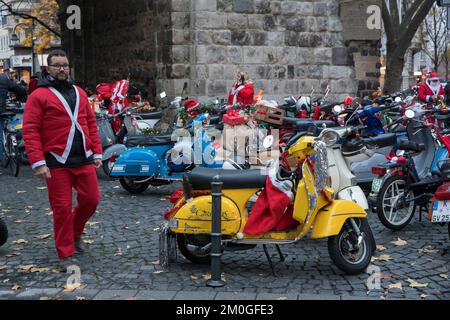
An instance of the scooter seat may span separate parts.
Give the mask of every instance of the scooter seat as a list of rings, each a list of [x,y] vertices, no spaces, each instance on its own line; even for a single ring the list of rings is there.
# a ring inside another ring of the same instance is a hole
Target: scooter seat
[[[425,144],[421,143],[417,143],[413,141],[407,141],[403,140],[399,142],[398,147],[401,150],[407,151],[420,152],[424,150],[425,150]]]
[[[389,134],[384,134],[374,137],[364,138],[363,140],[366,146],[372,148],[382,148],[395,145],[397,142],[397,138],[396,134],[392,133],[387,133]]]
[[[144,120],[154,120],[161,119],[162,115],[162,112],[160,111],[156,112],[146,113],[140,113],[134,114],[138,117],[142,118]]]
[[[153,146],[168,145],[172,145],[176,142],[172,140],[172,135],[157,135],[153,136],[130,136],[127,141],[126,145],[128,148],[135,147]]]
[[[187,174],[187,178],[194,189],[199,190],[211,188],[211,184],[216,178],[223,183],[223,189],[230,189],[261,188],[265,187],[267,175],[262,175],[260,170],[227,170],[221,169],[199,168],[195,168],[191,173]]]
[[[444,179],[440,177],[428,177],[418,182],[410,184],[409,189],[414,190],[433,190],[439,187],[444,181]]]

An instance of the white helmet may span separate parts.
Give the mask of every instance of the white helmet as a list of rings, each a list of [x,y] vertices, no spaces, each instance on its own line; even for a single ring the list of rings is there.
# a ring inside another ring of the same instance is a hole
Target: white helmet
[[[296,105],[298,113],[299,112],[305,110],[309,113],[310,113],[312,109],[311,106],[311,98],[309,97],[302,97],[297,101]]]

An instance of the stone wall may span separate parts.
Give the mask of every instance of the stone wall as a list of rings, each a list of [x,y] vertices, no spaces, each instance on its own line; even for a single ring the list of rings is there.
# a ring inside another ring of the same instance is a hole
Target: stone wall
[[[153,96],[164,90],[170,96],[180,95],[186,85],[186,95],[201,99],[216,97],[226,97],[231,86],[237,70],[246,71],[255,84],[256,90],[263,89],[266,97],[280,99],[287,95],[310,94],[313,87],[316,94],[323,94],[327,85],[331,87],[335,99],[340,99],[349,94],[354,95],[359,88],[354,66],[368,65],[365,61],[359,62],[358,53],[363,57],[364,51],[344,37],[344,26],[340,18],[340,2],[336,0],[299,0],[295,1],[243,0],[133,0],[129,1],[111,0],[60,0],[63,12],[68,3],[79,4],[83,10],[83,27],[81,31],[64,33],[63,45],[70,51],[74,62],[77,79],[92,84],[107,80],[109,66],[118,65],[129,71],[133,80],[139,83]],[[359,86],[363,92],[369,85],[365,81],[363,90],[361,81]],[[348,49],[354,46],[359,48],[354,52]]]

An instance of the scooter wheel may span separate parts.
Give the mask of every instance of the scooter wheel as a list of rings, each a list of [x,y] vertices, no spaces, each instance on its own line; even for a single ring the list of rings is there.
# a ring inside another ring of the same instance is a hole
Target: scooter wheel
[[[403,201],[405,198],[414,198],[414,193],[411,189],[406,196],[405,194],[394,203],[392,202],[398,195],[406,189],[406,182],[404,178],[398,176],[394,176],[387,179],[384,183],[377,197],[376,206],[376,212],[381,222],[385,227],[395,231],[401,230],[407,226],[413,217],[416,209],[414,202],[411,202],[407,205],[403,206],[399,205],[399,201]]]
[[[148,182],[142,183],[135,183],[134,180],[130,178],[124,177],[125,178],[120,178],[120,183],[125,190],[132,194],[140,194],[146,191],[148,188],[150,184]]]
[[[8,236],[8,230],[5,222],[0,218],[0,247],[6,243]]]
[[[347,221],[338,235],[328,238],[328,248],[329,254],[336,266],[347,274],[352,275],[360,274],[365,271],[370,263],[374,251],[373,247],[374,243],[370,236],[371,230],[366,218],[362,219],[355,219],[355,221],[359,226],[361,232],[365,234],[365,235],[359,248],[355,248],[355,242],[357,241],[357,237],[356,233],[353,229],[351,223]]]
[[[113,162],[108,159],[108,160],[103,161],[103,165],[102,166],[104,173],[108,176],[110,175],[112,168],[114,164],[114,162]]]
[[[190,261],[195,264],[209,264],[211,261],[210,253],[210,249],[206,250],[200,249],[210,242],[210,238],[209,235],[207,240],[204,235],[196,236],[189,236],[178,234],[177,237],[177,244],[180,251],[184,257]]]

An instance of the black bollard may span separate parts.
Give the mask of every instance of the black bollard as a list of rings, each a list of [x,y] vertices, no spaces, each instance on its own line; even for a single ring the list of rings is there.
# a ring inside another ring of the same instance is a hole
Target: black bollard
[[[221,240],[222,236],[221,231],[221,209],[222,191],[222,187],[223,183],[219,181],[218,177],[215,177],[213,182],[211,183],[212,195],[212,212],[211,253],[211,279],[207,282],[207,286],[212,287],[222,287],[226,284],[221,278]]]

